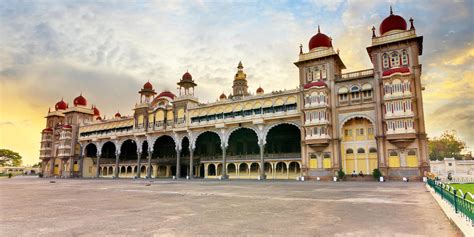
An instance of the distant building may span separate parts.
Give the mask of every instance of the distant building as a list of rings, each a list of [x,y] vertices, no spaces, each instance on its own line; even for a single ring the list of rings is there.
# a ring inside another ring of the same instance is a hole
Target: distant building
[[[441,161],[435,160],[437,161],[430,161],[431,172],[437,175],[442,176],[447,176],[450,172],[452,175],[459,176],[464,176],[469,175],[474,177],[474,160],[457,160],[454,158],[443,158],[445,159]]]
[[[405,18],[391,13],[380,23],[379,32],[372,28],[371,43],[366,49],[373,66],[365,71],[343,72],[346,67],[337,49],[333,48],[332,38],[320,32],[319,28],[308,44],[308,52],[301,45],[297,61],[293,63],[298,67],[298,77],[293,79],[300,85],[295,89],[266,92],[260,87],[253,93],[248,91],[248,84],[253,82],[245,73],[243,63],[239,63],[232,82],[232,95],[221,94],[215,103],[201,103],[194,95],[194,89],[197,85],[189,72],[184,73],[178,83],[180,92],[176,95],[168,90],[157,93],[150,82],[145,83],[139,92],[139,102],[135,106],[133,115],[127,117],[118,113],[112,118],[103,120],[97,107],[88,105],[87,100],[81,95],[75,98],[71,107],[62,99],[46,117],[46,128],[42,131],[41,156],[44,176],[87,177],[168,177],[172,176],[191,177],[245,179],[293,179],[299,176],[310,178],[319,177],[329,179],[340,169],[348,173],[352,172],[370,174],[378,167],[386,178],[398,179],[402,177],[420,178],[429,168],[427,158],[427,143],[424,118],[421,80],[422,66],[419,58],[423,50],[423,37],[417,35],[412,18],[408,24]],[[272,81],[271,73],[266,80]]]
[[[37,174],[40,170],[40,168],[24,167],[0,167],[0,173],[7,174],[11,173],[14,174],[26,174],[30,175]]]

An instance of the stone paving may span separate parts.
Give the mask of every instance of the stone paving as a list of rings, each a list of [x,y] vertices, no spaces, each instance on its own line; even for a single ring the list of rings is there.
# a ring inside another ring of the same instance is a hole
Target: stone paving
[[[188,181],[158,180],[56,179],[46,179],[17,177],[12,179],[0,179],[0,236],[200,236],[380,236],[461,236],[459,230],[448,220],[422,183],[378,182],[344,182],[340,183],[308,181],[304,182],[288,181],[222,181],[202,180]]]

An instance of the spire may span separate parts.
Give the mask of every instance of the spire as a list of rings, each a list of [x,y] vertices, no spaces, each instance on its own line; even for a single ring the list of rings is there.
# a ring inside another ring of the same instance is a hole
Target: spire
[[[243,69],[243,66],[241,61],[240,60],[237,68],[239,69]]]
[[[318,33],[320,33],[320,25],[318,23]]]
[[[390,15],[393,15],[393,12],[391,4],[390,7]]]
[[[300,48],[300,52],[298,53],[303,54],[303,50],[302,49],[303,47],[301,43],[299,47]]]
[[[413,23],[414,21],[415,20],[411,17],[409,21],[410,21],[410,26],[411,24],[410,29],[410,30],[414,30],[415,28]]]

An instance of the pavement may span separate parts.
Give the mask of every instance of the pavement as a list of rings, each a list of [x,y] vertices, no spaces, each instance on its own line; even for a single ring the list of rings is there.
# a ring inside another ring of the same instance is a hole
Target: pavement
[[[460,231],[450,222],[422,183],[374,182],[261,181],[227,181],[209,180],[177,181],[165,179],[160,180],[100,179],[48,179],[16,177],[12,179],[0,179],[0,236],[217,236],[461,236]]]

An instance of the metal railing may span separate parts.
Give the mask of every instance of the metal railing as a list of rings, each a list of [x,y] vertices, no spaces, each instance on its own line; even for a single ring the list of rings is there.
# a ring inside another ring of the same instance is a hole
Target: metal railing
[[[427,179],[427,183],[442,199],[446,201],[454,208],[455,212],[460,214],[468,220],[473,224],[474,218],[474,212],[473,206],[474,196],[469,192],[463,193],[461,189],[458,190],[451,186],[440,181],[435,180],[431,179]]]

